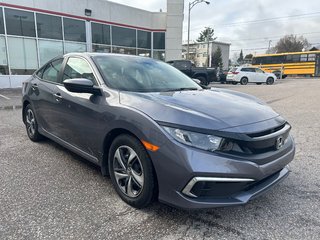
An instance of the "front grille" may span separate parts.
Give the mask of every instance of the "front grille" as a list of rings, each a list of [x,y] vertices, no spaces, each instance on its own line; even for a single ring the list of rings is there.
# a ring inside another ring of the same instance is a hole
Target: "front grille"
[[[221,152],[238,155],[248,156],[249,155],[261,154],[278,150],[276,146],[277,141],[280,135],[285,144],[286,142],[291,128],[289,124],[285,123],[275,128],[263,131],[256,133],[245,134],[244,140],[227,139],[222,143],[221,148]]]
[[[255,133],[247,134],[249,137],[254,138],[263,136],[268,135],[272,133],[276,132],[282,129],[286,126],[286,123],[283,124],[277,127],[264,131]]]

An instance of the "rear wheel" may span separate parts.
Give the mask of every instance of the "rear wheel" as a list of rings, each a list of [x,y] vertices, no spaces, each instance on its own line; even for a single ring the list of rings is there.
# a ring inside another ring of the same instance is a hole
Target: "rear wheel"
[[[202,76],[198,76],[200,77],[196,77],[199,81],[200,79],[201,85],[203,85],[207,86],[209,83],[208,83],[206,78]]]
[[[239,83],[237,82],[232,82],[233,85],[237,85]]]
[[[111,179],[114,187],[121,199],[130,205],[136,208],[143,208],[150,204],[156,194],[156,183],[154,175],[152,163],[143,145],[137,139],[129,135],[125,134],[117,137],[113,142],[110,148],[109,155],[109,170]]]
[[[43,139],[43,136],[39,133],[38,128],[38,124],[33,110],[30,104],[28,104],[24,110],[24,120],[27,132],[29,139],[35,142],[37,142]]]
[[[263,83],[256,83],[257,85],[261,85]]]
[[[248,83],[248,78],[244,77],[242,79],[241,77],[240,84],[243,85],[247,85]]]
[[[268,77],[267,81],[266,82],[267,85],[272,85],[274,83],[274,79],[272,77]]]

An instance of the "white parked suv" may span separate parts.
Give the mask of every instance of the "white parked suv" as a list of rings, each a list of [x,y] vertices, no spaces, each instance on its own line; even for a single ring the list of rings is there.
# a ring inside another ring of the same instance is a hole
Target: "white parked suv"
[[[265,83],[269,85],[273,84],[277,79],[276,75],[272,73],[267,73],[262,70],[259,68],[257,68],[249,66],[243,66],[241,67],[235,67],[230,70],[227,75],[227,82],[230,82],[234,84],[240,83],[241,85],[245,85],[248,83],[255,83],[259,85],[260,84]]]

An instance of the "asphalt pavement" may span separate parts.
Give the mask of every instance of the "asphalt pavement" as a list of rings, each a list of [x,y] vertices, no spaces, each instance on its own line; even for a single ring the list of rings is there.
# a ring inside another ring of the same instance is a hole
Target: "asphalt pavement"
[[[40,143],[30,142],[21,119],[20,99],[21,89],[16,91],[0,90],[0,239],[166,239],[305,239],[320,239],[320,233],[320,122],[320,79],[286,79],[272,86],[251,84],[246,86],[214,84],[213,87],[224,87],[252,94],[264,100],[291,123],[297,149],[295,160],[290,165],[292,171],[289,177],[269,192],[243,206],[201,210],[187,211],[173,208],[157,202],[144,210],[137,210],[125,204],[116,194],[108,177],[101,176],[99,168],[48,139]]]

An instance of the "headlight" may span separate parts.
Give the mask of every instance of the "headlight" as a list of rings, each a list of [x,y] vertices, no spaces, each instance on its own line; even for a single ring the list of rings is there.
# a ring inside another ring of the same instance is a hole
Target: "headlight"
[[[174,138],[178,141],[184,144],[208,151],[213,151],[218,150],[222,141],[222,138],[217,136],[204,134],[195,132],[188,131],[180,129],[168,127],[163,127],[165,130],[167,132]]]

